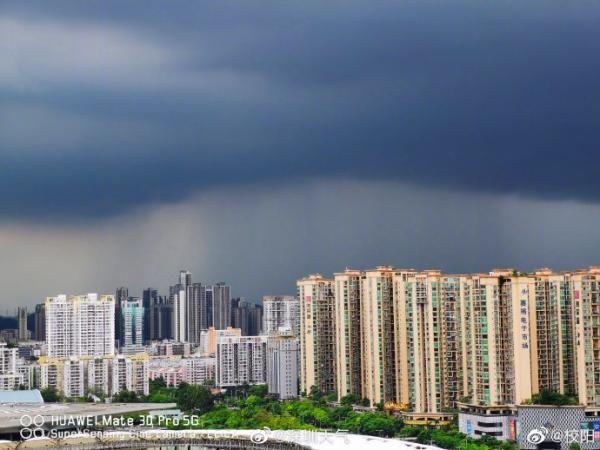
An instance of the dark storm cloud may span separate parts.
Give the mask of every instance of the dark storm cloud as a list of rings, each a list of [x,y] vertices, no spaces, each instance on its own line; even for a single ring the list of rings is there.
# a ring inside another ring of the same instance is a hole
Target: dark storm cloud
[[[109,216],[151,203],[179,200],[194,192],[232,185],[268,184],[293,179],[338,178],[376,180],[385,179],[460,190],[519,194],[534,197],[600,201],[600,184],[597,169],[600,157],[600,5],[595,2],[532,2],[460,3],[422,2],[238,2],[116,2],[4,2],[0,21],[0,215],[11,220],[89,215]]]

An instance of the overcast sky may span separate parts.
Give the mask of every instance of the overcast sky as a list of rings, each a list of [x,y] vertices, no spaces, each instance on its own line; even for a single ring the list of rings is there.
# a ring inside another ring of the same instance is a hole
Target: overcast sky
[[[457,272],[488,271],[495,266],[576,268],[600,262],[600,3],[596,1],[492,2],[392,1],[116,1],[1,1],[0,10],[0,312],[60,293],[109,292],[124,284],[137,296],[149,284],[165,294],[182,267],[191,270],[197,282],[229,281],[234,295],[256,300],[265,294],[295,293],[295,279],[309,272],[331,273],[347,266],[361,268],[383,264]]]

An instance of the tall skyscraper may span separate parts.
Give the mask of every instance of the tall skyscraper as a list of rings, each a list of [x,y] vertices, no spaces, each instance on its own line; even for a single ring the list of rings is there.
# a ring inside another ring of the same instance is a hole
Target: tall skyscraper
[[[214,327],[214,323],[213,302],[213,291],[212,286],[207,286],[205,292],[206,298],[207,324],[208,328],[213,327]]]
[[[46,341],[45,314],[45,306],[42,302],[42,304],[37,304],[35,308],[34,319],[34,339],[38,341]]]
[[[248,330],[247,335],[254,336],[263,334],[262,329],[262,325],[263,309],[262,305],[247,303],[248,313]]]
[[[148,288],[143,291],[144,321],[144,342],[155,340],[171,339],[173,337],[172,332],[172,327],[173,315],[172,317],[173,306],[168,297],[158,295],[158,291],[152,288]]]
[[[121,350],[126,353],[138,352],[142,350],[143,344],[144,315],[145,311],[142,305],[142,300],[136,297],[131,297],[126,302],[121,303],[121,323],[122,329],[120,333],[122,339],[120,343]]]
[[[158,290],[150,287],[143,290],[142,295],[142,305],[144,309],[144,333],[143,338],[144,342],[152,340],[152,335],[157,333],[154,332],[155,328],[155,315],[157,312],[154,306],[159,303],[159,299]]]
[[[190,271],[180,271],[178,283],[170,288],[170,293],[173,305],[173,334],[174,340],[181,342],[188,342],[188,303],[191,296],[191,285],[192,283]]]
[[[363,360],[361,384],[364,398],[368,398],[374,403],[396,398],[397,389],[396,382],[396,362],[394,337],[393,290],[393,268],[384,266],[365,272],[361,279],[361,328],[364,334],[370,337],[366,339],[361,353]]]
[[[24,341],[29,339],[29,332],[27,326],[27,307],[19,307],[17,310],[18,334],[18,341]]]
[[[301,321],[300,329],[301,351],[301,391],[309,393],[313,386],[323,393],[335,392],[337,385],[336,352],[334,308],[335,304],[333,280],[325,279],[321,274],[314,274],[302,279],[297,282]]]
[[[209,325],[207,306],[207,290],[206,286],[199,283],[192,283],[192,277],[190,271],[181,271],[178,285],[171,287],[171,298],[173,306],[173,332],[175,340],[181,342],[200,343],[200,339],[201,331],[207,329]]]
[[[234,328],[238,328],[242,330],[242,335],[255,336],[262,334],[262,306],[246,301],[242,298],[232,299],[231,306],[231,323]]]
[[[217,330],[221,329],[225,329],[229,326],[231,326],[231,302],[230,287],[223,282],[219,282],[212,287],[213,296],[212,294],[213,316],[213,325]]]
[[[574,312],[573,319],[573,341],[575,352],[575,371],[577,379],[576,388],[581,403],[589,407],[596,408],[600,407],[600,357],[600,266],[595,266],[586,271],[580,271],[572,274],[570,278],[570,298],[572,299]]]
[[[86,294],[86,295],[70,296],[62,295],[47,298],[45,303],[47,346],[48,357],[93,356],[114,355],[115,315],[115,298],[111,295]]]
[[[129,298],[129,293],[127,287],[120,287],[116,289],[115,300],[115,339],[117,343],[121,342],[123,338],[121,334],[123,327],[121,321],[122,316],[121,309],[121,305],[126,302]]]
[[[298,299],[293,296],[263,296],[263,324],[262,329],[264,334],[268,335],[277,334],[279,328],[285,328],[290,330],[294,336],[299,336],[300,330],[300,318],[299,303]]]
[[[200,283],[193,283],[191,289],[188,305],[189,309],[188,318],[188,342],[199,344],[200,340],[201,331],[208,328],[206,301],[206,286]]]
[[[337,391],[340,398],[350,394],[362,398],[363,394],[362,390],[361,351],[361,285],[362,271],[346,269],[343,273],[334,274],[335,290],[336,360],[336,367],[338,368]]]

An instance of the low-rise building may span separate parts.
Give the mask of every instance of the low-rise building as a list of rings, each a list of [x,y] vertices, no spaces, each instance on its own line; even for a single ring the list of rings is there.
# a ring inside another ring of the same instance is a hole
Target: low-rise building
[[[458,403],[459,411],[459,430],[468,436],[477,439],[486,436],[494,437],[499,440],[515,440],[517,435],[516,418],[516,408],[510,405],[504,406],[487,406],[473,405],[465,403]]]
[[[191,355],[192,349],[191,344],[187,342],[179,342],[167,340],[157,341],[151,343],[149,351],[152,356],[181,356],[186,357]]]
[[[110,397],[124,390],[133,391],[140,395],[148,395],[149,391],[148,356],[145,352],[134,355],[123,355],[100,357],[77,357],[61,358],[43,357],[39,358],[40,376],[39,384],[42,389],[52,387],[66,397],[83,397],[89,394],[100,396],[104,395]]]
[[[189,358],[173,357],[151,357],[149,364],[149,378],[153,380],[158,378],[162,378],[168,386],[176,386],[183,382],[190,384],[194,384],[205,385],[214,383],[215,377],[215,358],[209,357],[194,356]]]
[[[18,390],[18,389],[23,387],[27,388],[31,387],[31,377],[29,371],[29,366],[26,365],[24,360],[18,356],[18,349],[15,347],[9,348],[6,343],[0,343],[0,391]]]

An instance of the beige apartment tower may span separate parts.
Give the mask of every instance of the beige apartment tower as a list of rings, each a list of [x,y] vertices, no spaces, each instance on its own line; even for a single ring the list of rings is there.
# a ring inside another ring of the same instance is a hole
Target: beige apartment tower
[[[537,393],[547,391],[578,396],[580,404],[600,409],[600,267],[557,273],[545,268],[526,274],[512,269],[496,269],[487,273],[448,275],[436,270],[416,271],[383,266],[368,271],[348,270],[335,274],[333,281],[314,275],[298,280],[301,317],[301,390],[307,393],[314,384],[323,392],[336,391],[339,398],[351,394],[369,399],[372,404],[392,402],[403,409],[422,414],[441,414],[464,403],[480,406],[497,406],[521,404]]]
[[[337,393],[339,399],[350,394],[362,398],[362,384],[361,375],[362,359],[361,304],[361,280],[363,275],[361,271],[346,269],[345,272],[334,274],[335,290],[336,363],[337,371]]]
[[[337,385],[336,350],[334,281],[326,279],[321,274],[314,274],[299,280],[297,284],[300,307],[300,336],[301,358],[300,386],[302,392],[309,393],[313,386],[323,393],[335,392]]]

